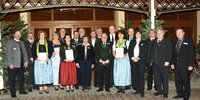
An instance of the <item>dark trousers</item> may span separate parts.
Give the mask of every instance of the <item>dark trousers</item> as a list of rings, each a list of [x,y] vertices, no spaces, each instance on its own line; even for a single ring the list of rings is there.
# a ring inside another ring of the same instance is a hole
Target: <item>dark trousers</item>
[[[135,85],[136,91],[140,93],[140,94],[144,94],[144,89],[145,83],[144,79],[145,69],[145,62],[136,62],[138,63],[133,62],[133,72],[135,81]]]
[[[98,69],[99,82],[99,86],[102,90],[104,86],[105,84],[105,89],[108,90],[109,90],[110,86],[111,72],[111,66],[109,66],[99,65],[99,69],[98,67],[99,71]]]
[[[114,77],[113,73],[114,65],[114,56],[113,59],[111,61],[111,73],[110,86],[111,88],[114,84]]]
[[[158,65],[154,63],[154,75],[155,85],[157,92],[162,93],[165,95],[168,95],[168,84],[169,70],[169,66],[158,66]]]
[[[29,62],[28,67],[26,69],[29,73],[29,74],[26,80],[26,84],[31,85],[32,85],[32,87],[36,88],[35,82],[34,79],[34,63],[33,62]]]
[[[80,68],[81,78],[82,82],[81,83],[83,88],[87,88],[89,85],[89,81],[90,77],[91,73],[90,75],[91,67],[91,63],[92,65],[91,61],[81,61],[79,62]]]
[[[182,66],[176,66],[174,71],[175,77],[175,82],[176,90],[178,95],[184,96],[184,99],[187,99],[185,100],[189,99],[190,95],[191,88],[190,87],[190,78],[191,72],[186,69],[188,68],[182,69],[184,68],[179,68]]]
[[[97,64],[95,64],[94,71],[94,86],[97,87],[99,86],[99,75],[98,77],[99,65]]]
[[[8,78],[9,88],[11,95],[15,95],[16,93],[15,85],[16,83],[16,77],[17,77],[19,89],[19,93],[20,92],[24,91],[24,75],[25,69],[23,67],[19,68],[10,69],[8,66]]]
[[[147,87],[148,89],[152,89],[153,81],[153,66],[147,66]]]
[[[133,62],[134,61],[130,60],[131,70],[131,83],[132,89],[136,89],[135,83],[135,79],[133,78],[135,78],[134,73],[134,67]]]

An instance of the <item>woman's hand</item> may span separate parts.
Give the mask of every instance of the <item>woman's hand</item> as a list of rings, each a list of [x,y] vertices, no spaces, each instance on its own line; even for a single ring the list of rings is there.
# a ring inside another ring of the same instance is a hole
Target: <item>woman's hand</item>
[[[92,64],[91,67],[91,69],[94,69],[94,64]]]

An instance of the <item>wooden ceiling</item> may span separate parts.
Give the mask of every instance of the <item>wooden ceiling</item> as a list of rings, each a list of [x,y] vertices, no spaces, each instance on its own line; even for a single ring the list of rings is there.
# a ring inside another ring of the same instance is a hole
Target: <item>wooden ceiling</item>
[[[150,0],[0,0],[0,13],[8,13],[13,12],[28,11],[37,9],[52,8],[64,8],[81,7],[85,7],[104,8],[113,9],[129,11],[137,12],[142,13],[146,13],[146,15],[149,11],[150,4]],[[158,13],[168,13],[181,11],[192,10],[199,10],[200,8],[200,0],[156,0],[155,2],[156,8]]]

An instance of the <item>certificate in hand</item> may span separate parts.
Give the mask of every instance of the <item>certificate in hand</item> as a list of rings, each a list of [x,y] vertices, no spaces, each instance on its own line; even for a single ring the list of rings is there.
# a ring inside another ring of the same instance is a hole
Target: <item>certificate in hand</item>
[[[71,49],[67,50],[65,50],[66,61],[67,60],[73,61],[74,59],[74,57],[73,50]]]
[[[56,47],[55,49],[54,47],[55,57],[60,58],[60,53],[59,55],[60,51],[60,47]]]
[[[124,58],[124,48],[116,48],[116,58]]]
[[[43,61],[47,60],[47,56],[46,52],[39,52],[38,55],[38,59],[42,61]]]

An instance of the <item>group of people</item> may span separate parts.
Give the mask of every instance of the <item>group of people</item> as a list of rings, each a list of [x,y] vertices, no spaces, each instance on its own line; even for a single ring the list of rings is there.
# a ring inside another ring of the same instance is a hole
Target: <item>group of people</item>
[[[129,28],[127,31],[128,34],[122,30],[116,31],[115,26],[109,26],[109,34],[103,33],[101,28],[99,28],[95,31],[91,31],[90,38],[86,36],[85,31],[83,28],[73,32],[73,39],[70,34],[67,34],[65,29],[61,28],[58,33],[53,33],[52,39],[50,42],[47,38],[47,33],[42,30],[38,32],[38,40],[34,41],[34,36],[31,32],[27,36],[27,41],[24,42],[20,40],[21,36],[20,30],[14,33],[14,38],[7,43],[6,48],[6,52],[8,64],[8,74],[9,86],[11,94],[11,97],[16,98],[15,81],[16,76],[18,76],[19,94],[27,94],[24,88],[24,71],[26,70],[30,73],[27,82],[33,86],[28,91],[31,91],[34,86],[39,86],[39,94],[49,93],[48,86],[52,83],[56,90],[66,88],[66,92],[74,91],[74,87],[78,89],[80,84],[82,87],[82,92],[91,89],[91,70],[94,69],[94,86],[99,88],[97,92],[105,91],[110,92],[110,88],[114,86],[118,89],[116,93],[125,93],[125,90],[129,87],[135,90],[134,95],[140,94],[141,97],[144,97],[145,85],[145,70],[147,73],[147,90],[151,90],[153,86],[156,91],[155,96],[161,95],[165,98],[168,98],[168,80],[170,67],[174,71],[175,77],[175,84],[178,95],[173,98],[184,98],[184,100],[188,100],[190,96],[190,75],[192,71],[194,63],[194,45],[192,40],[185,37],[185,33],[183,29],[177,29],[176,31],[177,41],[171,41],[164,37],[165,33],[164,29],[150,30],[148,39],[143,39],[142,33],[139,29]]]

